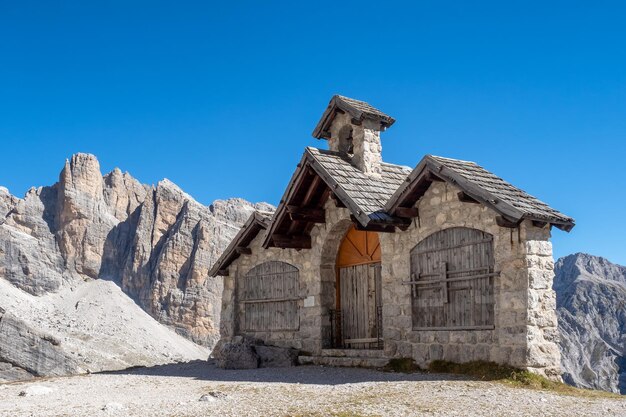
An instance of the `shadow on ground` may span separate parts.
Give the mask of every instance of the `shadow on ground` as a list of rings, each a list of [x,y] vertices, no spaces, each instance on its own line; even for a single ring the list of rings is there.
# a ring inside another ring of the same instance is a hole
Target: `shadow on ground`
[[[468,378],[446,374],[414,373],[397,373],[361,368],[340,368],[308,365],[282,368],[264,368],[245,370],[226,370],[218,368],[214,363],[199,360],[181,364],[172,364],[142,368],[135,368],[112,372],[103,372],[104,374],[129,375],[160,376],[187,378],[218,382],[265,382],[322,385],[338,385],[367,382],[406,381],[438,381],[467,380]]]

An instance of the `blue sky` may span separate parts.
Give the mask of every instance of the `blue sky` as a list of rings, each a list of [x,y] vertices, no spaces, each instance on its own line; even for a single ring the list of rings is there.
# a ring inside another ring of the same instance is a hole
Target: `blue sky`
[[[583,250],[626,265],[626,143],[626,6],[621,2],[550,1],[472,2],[463,1],[399,2],[217,2],[105,1],[84,2],[0,1],[0,183],[21,197],[29,187],[54,183],[65,159],[77,151],[97,154],[105,173],[117,166],[149,184],[166,176],[203,203],[234,196],[277,203],[305,146],[326,146],[311,137],[311,132],[332,94],[338,93],[369,101],[398,120],[383,136],[383,155],[386,161],[413,166],[427,153],[475,161],[576,219],[578,224],[570,234],[554,230],[555,256]]]

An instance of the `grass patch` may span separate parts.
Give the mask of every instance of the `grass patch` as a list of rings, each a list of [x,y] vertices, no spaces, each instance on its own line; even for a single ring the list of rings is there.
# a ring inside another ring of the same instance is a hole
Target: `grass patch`
[[[475,361],[464,363],[456,363],[438,360],[431,362],[427,371],[435,373],[445,373],[465,375],[484,381],[496,381],[510,386],[517,387],[548,391],[573,396],[593,398],[607,398],[624,399],[623,396],[605,391],[578,388],[559,382],[554,381],[528,371],[512,367],[484,361]]]
[[[388,363],[383,369],[386,371],[394,372],[407,373],[421,371],[421,369],[415,362],[412,358],[391,358]]]

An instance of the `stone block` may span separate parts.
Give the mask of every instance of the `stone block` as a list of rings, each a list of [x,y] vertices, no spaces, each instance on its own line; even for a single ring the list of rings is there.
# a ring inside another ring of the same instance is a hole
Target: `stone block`
[[[481,331],[477,331],[475,332],[476,338],[476,343],[492,343],[494,340],[494,335],[495,331],[491,330],[485,330]]]
[[[252,345],[244,343],[238,339],[238,341],[221,343],[222,341],[218,342],[212,351],[212,355],[216,360],[218,367],[225,369],[254,369],[258,367],[259,359]]]
[[[474,360],[475,352],[475,345],[471,344],[465,344],[459,346],[459,357],[458,361],[461,363],[469,362]]]
[[[421,367],[428,363],[430,359],[430,345],[426,344],[414,344],[412,351],[412,356],[416,363]]]
[[[443,350],[443,359],[447,361],[454,362],[460,362],[460,355],[461,345],[455,344],[447,344],[449,345],[444,345]]]
[[[552,256],[552,246],[551,242],[547,241],[534,240],[530,240],[525,243],[526,253],[530,255]]]
[[[422,340],[420,332],[413,331],[409,331],[405,333],[405,336],[408,341],[412,343],[422,343]]]
[[[444,350],[443,345],[437,344],[431,344],[430,347],[429,353],[430,359],[431,361],[436,360],[442,360],[444,357]]]
[[[385,339],[396,340],[400,340],[401,338],[401,332],[399,329],[395,328],[387,327],[389,328],[383,328],[383,336]]]
[[[434,341],[438,343],[445,344],[451,342],[451,332],[447,331],[435,331],[437,332],[432,332],[432,333],[434,337]]]
[[[501,364],[507,364],[511,355],[512,349],[511,347],[494,345],[495,346],[491,346],[490,351],[489,357],[490,357],[492,361]]]
[[[560,352],[558,348],[554,343],[545,342],[540,344],[529,344],[526,353],[526,362],[527,366],[536,368],[543,367],[558,367],[560,364]]]
[[[260,345],[261,346],[255,346],[255,351],[259,358],[259,367],[284,367],[295,366],[297,361],[298,351],[295,349],[281,347]]]
[[[473,360],[491,361],[492,360],[490,354],[490,345],[484,344],[476,344],[473,348]]]
[[[385,356],[390,357],[396,357],[397,345],[395,341],[389,341],[385,340],[384,346],[384,350]]]
[[[397,305],[385,305],[384,303],[383,308],[383,316],[388,317],[392,317],[399,316],[400,314],[400,307]]]
[[[414,333],[419,334],[420,340],[423,343],[432,343],[436,341],[436,331],[414,331]]]
[[[528,270],[529,282],[530,288],[535,289],[547,289],[551,288],[554,276],[554,272],[551,270],[539,269],[533,268]]]
[[[404,358],[412,357],[413,347],[412,343],[406,342],[398,342],[396,351],[395,356],[398,357],[406,357]]]
[[[509,359],[509,364],[516,367],[526,367],[526,349],[523,347],[513,347]]]
[[[467,340],[466,340],[469,333],[468,331],[448,331],[450,332],[445,332],[447,333],[449,338],[449,342],[457,344],[462,343],[466,343]]]

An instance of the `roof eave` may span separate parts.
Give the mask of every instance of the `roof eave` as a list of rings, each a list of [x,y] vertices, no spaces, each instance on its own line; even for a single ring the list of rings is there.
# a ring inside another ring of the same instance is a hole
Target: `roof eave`
[[[208,274],[211,278],[220,275],[219,272],[229,267],[231,263],[237,259],[240,255],[237,253],[236,249],[241,241],[247,239],[253,240],[260,231],[266,229],[268,225],[266,219],[257,212],[253,212],[229,244],[222,254],[209,270]],[[250,238],[249,234],[254,233],[254,236]]]
[[[307,163],[308,158],[310,158],[310,152],[306,149],[291,178],[267,229],[266,235],[261,247],[266,249],[271,246],[272,236],[275,230],[285,213],[285,207],[293,191],[298,180],[301,176]]]
[[[317,139],[329,139],[329,134],[328,130],[333,120],[338,109],[349,114],[354,119],[360,121],[367,119],[373,120],[379,122],[382,128],[385,129],[391,126],[395,123],[395,119],[393,117],[386,115],[376,115],[366,113],[357,109],[352,105],[343,100],[341,96],[334,95],[312,133],[312,136]]]
[[[286,205],[290,203],[291,196],[295,189],[298,182],[301,178],[306,167],[312,168],[315,172],[355,217],[364,228],[369,224],[371,220],[368,214],[363,211],[349,196],[341,186],[315,158],[315,157],[308,147],[306,149],[303,156],[298,166],[291,179],[268,228],[265,238],[262,245],[265,248],[272,246],[272,236],[281,221],[286,214]]]

